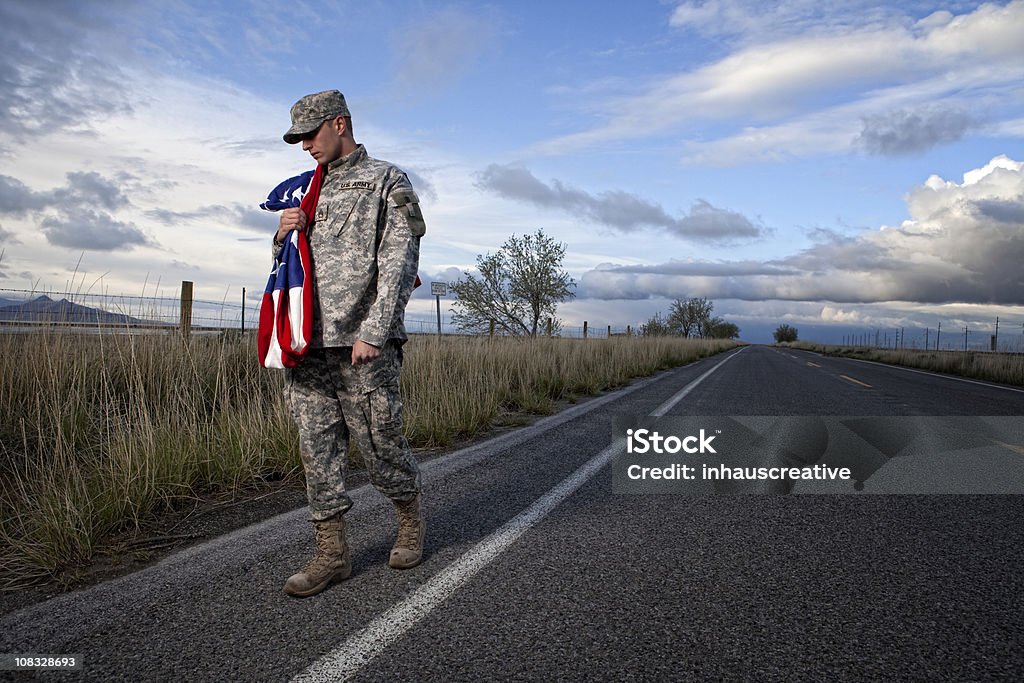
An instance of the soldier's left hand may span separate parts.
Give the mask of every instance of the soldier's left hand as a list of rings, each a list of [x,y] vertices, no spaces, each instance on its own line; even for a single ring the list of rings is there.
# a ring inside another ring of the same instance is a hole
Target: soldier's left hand
[[[380,355],[380,348],[370,344],[362,340],[357,340],[353,346],[352,351],[352,366],[368,363],[375,359]]]

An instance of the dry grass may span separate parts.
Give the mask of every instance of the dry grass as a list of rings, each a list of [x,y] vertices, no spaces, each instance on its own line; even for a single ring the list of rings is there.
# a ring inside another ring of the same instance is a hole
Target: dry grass
[[[259,481],[301,475],[296,432],[283,400],[283,373],[259,368],[252,336],[194,336],[188,345],[171,335],[82,334],[54,331],[0,336],[0,587],[7,588],[60,577],[65,569],[88,561],[104,538],[139,524],[198,495],[239,489]],[[733,342],[701,342],[676,339],[534,340],[416,337],[408,343],[403,377],[407,434],[414,447],[448,445],[457,439],[483,433],[504,417],[520,412],[543,414],[553,410],[554,402],[622,385],[631,379],[731,348]]]
[[[1024,354],[966,351],[931,351],[904,349],[900,350],[828,345],[806,342],[797,342],[789,345],[793,348],[815,351],[825,355],[855,358],[921,369],[1011,385],[1024,386]]]

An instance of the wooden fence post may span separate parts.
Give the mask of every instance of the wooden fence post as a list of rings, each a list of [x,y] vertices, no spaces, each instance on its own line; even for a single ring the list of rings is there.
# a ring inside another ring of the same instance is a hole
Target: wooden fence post
[[[190,336],[192,317],[193,291],[193,282],[189,281],[182,281],[181,286],[180,321],[180,330],[183,338],[187,340]]]
[[[611,326],[610,323],[607,327],[607,338],[610,339],[612,335],[611,330]]]
[[[553,321],[550,316],[547,320],[546,328],[548,337],[551,337],[553,332]]]
[[[495,321],[494,319],[490,319],[489,324],[489,338],[493,338],[495,331]]]
[[[588,334],[588,321],[584,321],[583,326],[583,338],[587,340]]]

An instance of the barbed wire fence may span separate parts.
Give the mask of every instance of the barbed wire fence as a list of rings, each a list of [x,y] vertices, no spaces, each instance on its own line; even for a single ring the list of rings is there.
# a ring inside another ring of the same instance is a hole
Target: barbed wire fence
[[[197,299],[192,296],[192,282],[184,281],[175,295],[150,296],[102,293],[0,288],[0,331],[27,331],[44,326],[76,327],[85,330],[101,328],[116,329],[137,333],[160,331],[180,331],[186,334],[218,333],[231,330],[242,332],[256,330],[259,320],[259,301],[246,300],[244,288],[240,301]],[[541,330],[560,337],[597,339],[638,334],[632,325],[562,326],[552,331],[552,321],[547,321]],[[407,331],[412,334],[439,334],[437,319],[406,316],[405,323]],[[454,327],[448,319],[441,322],[440,333],[447,335],[503,335],[492,325],[489,331],[471,333]]]
[[[866,348],[947,351],[984,351],[1010,353],[1024,353],[1024,321],[999,317],[990,322],[977,324],[939,323],[935,326],[888,328],[875,328],[843,335],[842,345]]]
[[[220,333],[228,330],[251,331],[258,327],[259,303],[245,300],[245,289],[239,301],[196,299],[192,297],[192,283],[184,280],[174,296],[154,296],[0,288],[0,332],[28,330],[45,324],[88,329],[115,327],[138,333],[146,331],[180,331],[184,333]],[[840,339],[843,346],[920,350],[1024,352],[1024,321],[999,317],[989,323],[961,324],[950,321],[931,327],[871,328],[845,334]],[[578,326],[563,325],[555,329],[550,320],[541,326],[542,333],[568,338],[593,339],[637,335],[640,331],[632,325],[584,323]],[[439,332],[437,319],[406,316],[406,330],[412,334],[435,334]],[[440,329],[441,334],[473,335],[455,327],[448,320],[443,320]],[[476,334],[502,335],[492,324],[491,329]]]

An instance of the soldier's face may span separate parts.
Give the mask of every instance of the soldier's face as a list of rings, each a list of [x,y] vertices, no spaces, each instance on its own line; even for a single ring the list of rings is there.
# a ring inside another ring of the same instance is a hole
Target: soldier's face
[[[308,152],[321,166],[327,164],[342,156],[342,134],[338,124],[339,118],[343,124],[344,120],[340,117],[323,122],[317,130],[305,136],[301,140],[303,150]]]

